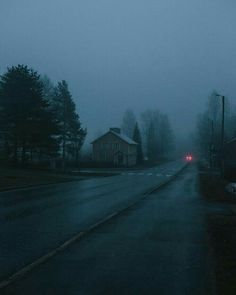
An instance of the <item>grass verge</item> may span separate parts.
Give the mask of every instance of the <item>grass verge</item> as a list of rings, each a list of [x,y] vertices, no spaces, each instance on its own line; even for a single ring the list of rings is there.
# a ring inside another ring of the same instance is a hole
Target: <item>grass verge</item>
[[[210,213],[207,218],[207,228],[209,239],[210,249],[213,259],[214,270],[216,290],[217,294],[228,295],[236,295],[236,216],[236,198],[232,196],[225,191],[225,186],[228,182],[216,176],[214,177],[210,176],[207,170],[203,167],[199,167],[199,184],[200,190],[205,199],[208,201],[216,203],[221,208],[222,204],[222,210]],[[223,208],[227,208],[224,211]]]
[[[4,191],[16,189],[21,188],[25,188],[33,186],[60,183],[65,182],[82,180],[87,177],[81,175],[79,176],[75,176],[50,172],[46,171],[40,171],[27,169],[0,168],[0,191]]]

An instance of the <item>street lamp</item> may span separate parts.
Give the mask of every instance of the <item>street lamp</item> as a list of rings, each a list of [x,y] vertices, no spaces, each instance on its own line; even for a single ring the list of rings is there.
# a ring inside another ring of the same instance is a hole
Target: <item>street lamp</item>
[[[211,128],[210,144],[209,149],[209,155],[210,169],[210,173],[212,177],[213,165],[213,160],[214,144],[214,123],[213,119],[209,119],[209,121]]]
[[[222,117],[221,132],[221,149],[223,149],[224,141],[224,129],[225,113],[225,96],[224,96],[217,94],[216,95],[217,97],[221,97],[222,99]]]
[[[221,175],[223,179],[224,176],[224,158],[223,154],[224,140],[224,132],[225,110],[225,96],[224,96],[217,94],[216,95],[216,96],[221,97],[222,101],[222,115],[221,132]]]

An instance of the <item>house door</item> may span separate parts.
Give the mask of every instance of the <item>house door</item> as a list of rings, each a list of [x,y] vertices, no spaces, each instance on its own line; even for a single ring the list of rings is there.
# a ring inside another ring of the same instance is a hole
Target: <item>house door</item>
[[[120,154],[118,156],[118,164],[121,165],[123,164],[123,156],[124,155]]]

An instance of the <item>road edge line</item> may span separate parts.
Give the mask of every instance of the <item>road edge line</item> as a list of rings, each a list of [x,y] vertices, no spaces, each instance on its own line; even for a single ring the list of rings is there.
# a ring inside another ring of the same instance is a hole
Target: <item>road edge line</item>
[[[165,181],[164,181],[157,186],[150,189],[143,193],[143,197],[133,202],[124,208],[114,212],[90,226],[84,231],[82,231],[75,235],[71,238],[63,243],[53,250],[42,256],[31,263],[25,266],[18,271],[14,273],[4,280],[0,281],[0,290],[5,288],[13,284],[19,279],[23,277],[29,273],[34,269],[40,265],[44,263],[57,254],[67,248],[75,242],[79,241],[81,239],[92,231],[96,229],[100,226],[118,216],[127,210],[133,207],[141,201],[145,199],[153,193],[158,190],[162,188],[176,178],[189,164],[185,164],[171,177]]]

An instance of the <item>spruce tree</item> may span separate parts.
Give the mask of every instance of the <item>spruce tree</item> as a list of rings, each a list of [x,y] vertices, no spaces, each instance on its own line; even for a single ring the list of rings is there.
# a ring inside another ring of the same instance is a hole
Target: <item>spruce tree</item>
[[[1,98],[0,102],[0,106],[3,118],[3,128],[6,142],[9,147],[9,154],[10,158],[14,158],[16,162],[20,159],[21,163],[24,165],[26,161],[30,156],[33,150],[38,153],[44,152],[49,149],[51,152],[52,144],[54,152],[57,148],[54,142],[53,135],[56,127],[48,109],[48,103],[43,96],[43,86],[40,79],[40,74],[24,65],[19,65],[8,68],[7,72],[0,77]]]
[[[66,81],[62,80],[60,83],[59,81],[55,89],[55,93],[53,101],[53,106],[60,128],[60,137],[62,153],[62,161],[63,169],[65,169],[67,159],[67,155],[70,153],[74,160],[78,162],[78,156],[86,135],[86,130],[82,128],[79,116],[76,111],[76,107]]]
[[[147,132],[147,150],[148,160],[153,162],[154,161],[158,158],[157,140],[155,131],[155,127],[153,122],[151,122]]]
[[[142,139],[139,127],[137,122],[136,122],[133,135],[133,140],[138,143],[137,150],[137,164],[142,164],[143,160],[143,156],[142,143]]]

